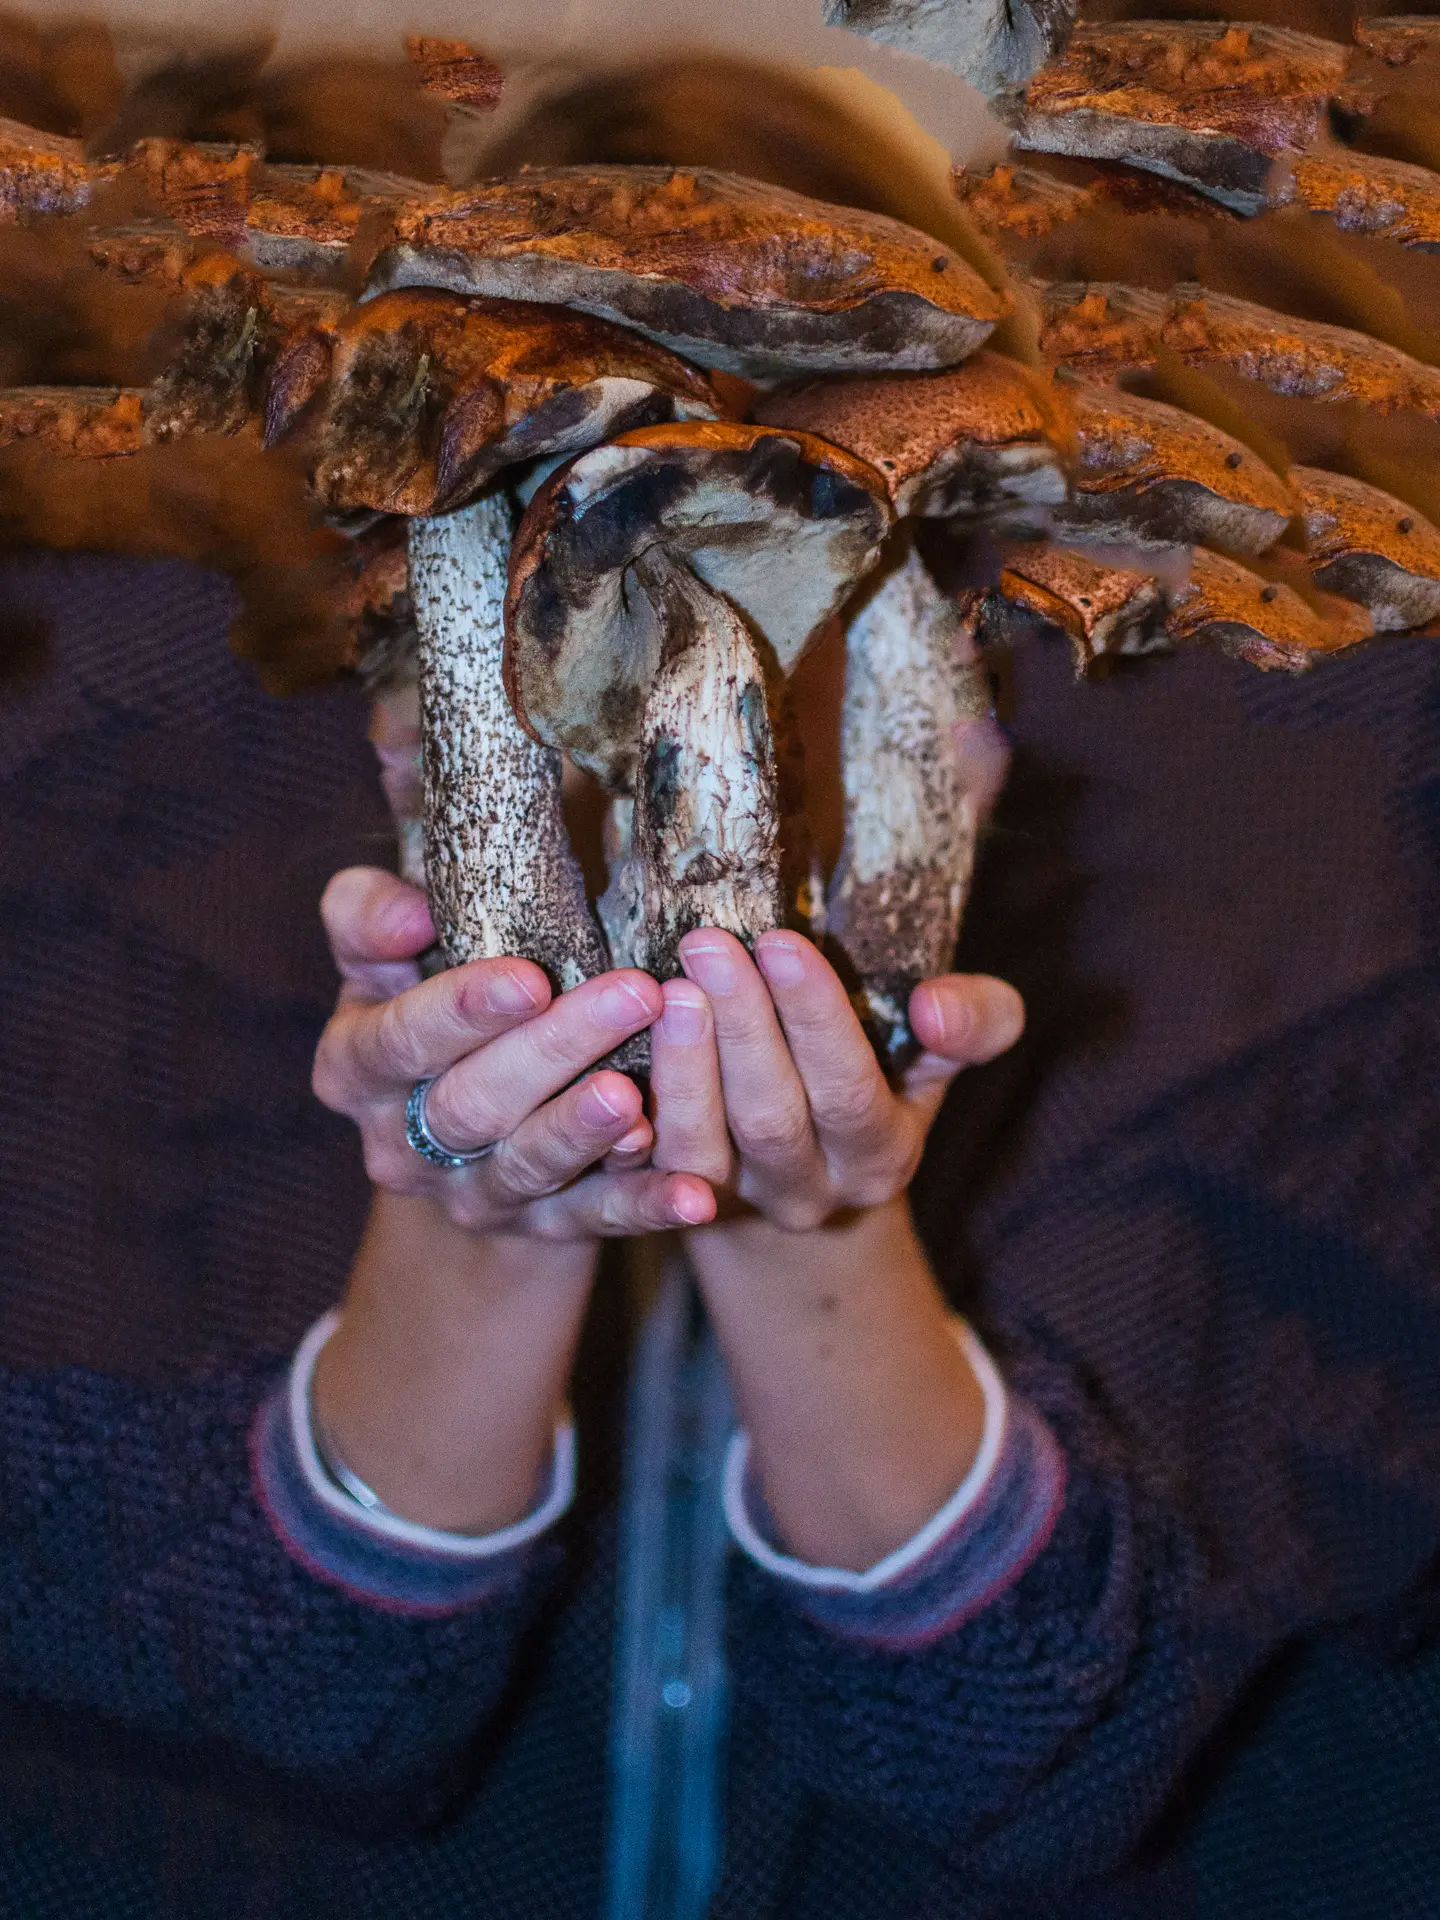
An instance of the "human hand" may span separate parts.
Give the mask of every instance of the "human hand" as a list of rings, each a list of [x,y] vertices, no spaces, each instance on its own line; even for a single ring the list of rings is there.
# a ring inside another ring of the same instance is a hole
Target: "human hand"
[[[961,1068],[986,1062],[1016,1042],[1024,1025],[1023,1003],[1013,988],[991,977],[948,975],[917,987],[909,1005],[912,1027],[925,1049],[895,1090],[886,1081],[838,976],[810,942],[791,931],[762,934],[752,960],[738,939],[707,928],[688,935],[679,947],[687,979],[664,983],[664,1015],[652,1030],[653,1166],[698,1174],[724,1199],[742,1204],[791,1232],[814,1229],[844,1210],[879,1206],[903,1192],[914,1175],[931,1124],[952,1078]]]
[[[342,982],[337,1009],[320,1040],[312,1079],[317,1098],[359,1125],[370,1179],[391,1193],[435,1197],[453,1223],[472,1230],[572,1241],[693,1226],[713,1218],[715,1198],[692,1170],[646,1166],[653,1140],[640,1092],[627,1076],[612,1070],[588,1071],[626,1038],[648,1026],[662,1010],[661,989],[647,975],[630,969],[610,972],[554,999],[542,969],[520,958],[475,961],[422,982],[417,958],[435,939],[423,894],[382,870],[354,868],[334,876],[322,900],[322,915]],[[430,1077],[426,1115],[437,1138],[459,1151],[494,1142],[494,1152],[463,1171],[428,1166],[405,1141],[405,1102],[416,1080]]]

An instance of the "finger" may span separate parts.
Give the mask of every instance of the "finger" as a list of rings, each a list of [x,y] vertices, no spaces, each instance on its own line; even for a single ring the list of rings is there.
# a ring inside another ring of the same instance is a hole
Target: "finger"
[[[1023,999],[1010,984],[989,976],[947,975],[919,984],[912,994],[909,1009],[912,1030],[926,1050],[905,1074],[904,1087],[908,1101],[929,1112],[937,1108],[951,1079],[963,1067],[985,1064],[1013,1046],[1022,1034],[1026,1018]]]
[[[633,1236],[705,1225],[716,1216],[716,1200],[709,1187],[696,1176],[649,1169],[621,1175],[597,1170],[562,1192],[532,1203],[520,1217],[525,1227],[542,1237],[557,1239]]]
[[[707,928],[686,936],[679,949],[686,974],[704,990],[711,1004],[725,1107],[731,1136],[748,1170],[768,1191],[802,1200],[826,1177],[804,1087],[791,1056],[766,985],[740,942],[727,933]]]
[[[556,1192],[596,1165],[643,1118],[641,1094],[633,1082],[618,1072],[605,1070],[571,1087],[527,1117],[483,1164],[481,1181],[497,1204],[515,1206]]]
[[[435,933],[424,895],[389,872],[374,868],[349,868],[334,875],[323,893],[319,909],[337,968],[348,986],[373,998],[388,998],[394,990],[392,969],[401,963],[411,963],[434,942]]]
[[[713,1019],[705,992],[688,980],[670,980],[663,985],[664,1011],[651,1036],[651,1086],[655,1131],[654,1164],[662,1169],[694,1173],[713,1185],[725,1185],[732,1175],[732,1155]]]
[[[322,1102],[342,1112],[407,1094],[414,1081],[440,1074],[548,1004],[551,990],[542,970],[529,961],[515,959],[477,960],[435,976],[380,1004],[363,997],[345,1000],[321,1036],[313,1078],[314,1090]]]
[[[768,986],[794,1060],[807,1093],[815,1129],[833,1177],[842,1182],[860,1169],[893,1169],[907,1162],[916,1148],[913,1120],[892,1093],[837,973],[809,941],[789,931],[762,935],[756,944],[756,958]]]
[[[481,1051],[471,1053],[438,1078],[427,1097],[427,1116],[438,1139],[462,1149],[508,1138],[528,1115],[600,1061],[624,1039],[650,1025],[662,1010],[661,989],[648,975],[627,969],[601,975],[560,996],[541,1012],[506,1031]]]
[[[634,1128],[611,1148],[604,1163],[607,1171],[631,1171],[648,1163],[653,1149],[654,1133],[650,1122],[642,1116]]]

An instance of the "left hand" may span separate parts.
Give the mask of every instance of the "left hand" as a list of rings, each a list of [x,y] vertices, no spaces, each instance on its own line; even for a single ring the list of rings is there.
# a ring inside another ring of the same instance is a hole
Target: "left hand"
[[[949,1082],[962,1067],[984,1063],[1014,1045],[1024,1026],[1023,1003],[1014,988],[991,976],[945,976],[917,986],[910,1003],[911,1024],[924,1049],[896,1090],[887,1083],[839,978],[810,941],[781,930],[759,936],[753,961],[737,938],[703,928],[687,936],[679,948],[687,979],[664,983],[665,1012],[652,1030],[653,1166],[699,1175],[720,1195],[792,1232],[812,1231],[843,1211],[881,1206],[908,1188]]]

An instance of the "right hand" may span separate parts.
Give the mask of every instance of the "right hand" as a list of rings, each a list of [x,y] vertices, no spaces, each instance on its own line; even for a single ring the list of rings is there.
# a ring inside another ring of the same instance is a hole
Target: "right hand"
[[[333,877],[320,907],[343,987],[317,1050],[312,1084],[321,1103],[357,1122],[370,1180],[390,1193],[433,1196],[455,1224],[473,1230],[567,1242],[693,1227],[713,1219],[716,1199],[704,1179],[645,1166],[653,1140],[639,1088],[619,1071],[588,1069],[662,1013],[662,991],[649,975],[630,969],[608,972],[555,999],[541,968],[520,958],[479,960],[422,981],[417,958],[436,938],[423,893],[380,869],[350,868]],[[451,1171],[430,1166],[407,1144],[404,1124],[405,1102],[416,1080],[433,1076],[426,1113],[435,1136],[459,1152],[495,1142],[495,1151],[469,1169]]]

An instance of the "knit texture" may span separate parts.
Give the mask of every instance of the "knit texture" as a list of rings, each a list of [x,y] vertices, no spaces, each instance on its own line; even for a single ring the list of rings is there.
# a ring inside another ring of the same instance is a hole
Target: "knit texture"
[[[925,1648],[863,1647],[805,1619],[776,1581],[737,1565],[729,1610],[734,1703],[722,1920],[932,1920],[932,1916],[1418,1915],[1440,1719],[1425,1571],[1440,1551],[1436,897],[1440,676],[1432,642],[1392,642],[1295,685],[1200,657],[1150,663],[1078,690],[1058,649],[1016,658],[1017,771],[986,851],[962,959],[1015,978],[1032,1013],[1020,1048],[959,1084],[935,1132],[915,1200],[938,1270],[1067,1450],[1068,1495],[1047,1547],[998,1601]],[[252,1493],[244,1437],[289,1348],[342,1287],[366,1198],[353,1139],[308,1097],[308,1059],[333,990],[313,907],[330,870],[385,853],[382,812],[353,695],[270,703],[224,647],[228,591],[195,570],[114,560],[39,558],[5,564],[0,609],[49,634],[44,671],[0,693],[5,1080],[0,1090],[0,1920],[450,1919],[463,1912],[594,1920],[601,1892],[619,1386],[626,1338],[617,1290],[600,1288],[576,1383],[582,1480],[561,1563],[539,1554],[510,1592],[446,1620],[403,1618],[354,1600],[285,1554]]]

